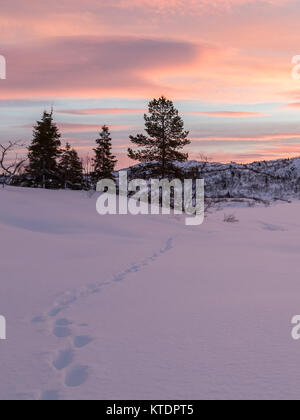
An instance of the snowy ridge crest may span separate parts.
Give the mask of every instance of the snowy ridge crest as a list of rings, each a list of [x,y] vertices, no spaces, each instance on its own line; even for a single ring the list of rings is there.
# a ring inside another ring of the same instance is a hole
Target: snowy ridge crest
[[[204,179],[205,183],[205,194],[206,198],[226,199],[227,198],[243,198],[266,201],[279,200],[291,200],[300,198],[300,156],[299,158],[272,160],[274,161],[259,161],[248,164],[208,162],[198,161],[174,162],[174,166],[178,169],[182,178],[197,179]],[[127,169],[129,179],[136,178],[149,179],[152,175],[153,163],[147,163],[139,164]]]

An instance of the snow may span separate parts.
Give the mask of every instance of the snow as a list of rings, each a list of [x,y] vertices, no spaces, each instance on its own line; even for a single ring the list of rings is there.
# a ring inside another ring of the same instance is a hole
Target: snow
[[[300,343],[291,338],[293,316],[300,313],[299,253],[300,249],[300,202],[283,203],[270,206],[238,207],[210,211],[202,226],[190,227],[185,225],[183,216],[99,216],[96,211],[97,193],[90,198],[86,192],[32,190],[10,187],[0,191],[1,278],[0,285],[0,314],[6,317],[7,340],[0,340],[1,364],[0,399],[298,399],[300,379],[299,361]],[[224,223],[224,213],[234,213],[239,223]]]

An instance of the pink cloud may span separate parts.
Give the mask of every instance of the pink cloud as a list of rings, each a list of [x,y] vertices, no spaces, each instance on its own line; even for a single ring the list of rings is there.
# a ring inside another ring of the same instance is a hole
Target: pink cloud
[[[281,132],[279,133],[260,134],[250,135],[245,134],[239,135],[235,135],[217,136],[213,135],[209,136],[193,137],[192,140],[200,142],[203,141],[222,141],[226,140],[233,141],[241,141],[245,140],[250,141],[271,141],[277,139],[300,139],[300,132]]]
[[[86,124],[64,123],[57,123],[58,126],[60,130],[66,133],[75,132],[99,132],[101,129],[101,124]],[[111,124],[113,125],[109,125],[110,130],[120,131],[123,130],[127,130],[133,127],[132,125],[120,124]]]
[[[69,110],[61,110],[56,112],[59,114],[82,115],[95,115],[110,114],[110,115],[117,114],[115,115],[124,114],[139,114],[144,113],[148,110],[144,109],[122,108],[96,108],[92,109],[83,109],[75,110],[77,109]]]
[[[99,132],[101,129],[102,124],[101,123],[97,124],[82,124],[70,123],[58,122],[56,123],[59,129],[64,133],[70,133],[91,132]],[[111,124],[113,125],[109,125],[110,130],[120,131],[132,129],[133,125],[125,124]],[[15,128],[32,128],[32,125],[25,125],[23,126],[18,126]]]
[[[206,112],[188,112],[188,114],[195,115],[199,115],[215,117],[230,118],[243,118],[258,117],[262,117],[267,115],[257,112],[245,112],[225,111],[208,111]]]
[[[293,109],[299,109],[300,107],[300,103],[298,102],[296,103],[291,103],[284,106],[284,108]]]
[[[84,106],[79,103],[80,99],[119,98],[112,103],[122,107],[122,98],[150,98],[163,94],[175,100],[190,99],[213,105],[217,111],[200,112],[192,114],[230,119],[226,121],[201,120],[201,131],[196,132],[195,143],[214,143],[228,142],[228,149],[233,148],[230,142],[252,142],[248,157],[263,154],[263,150],[253,151],[255,141],[269,143],[275,140],[284,143],[284,139],[299,139],[297,116],[291,111],[295,124],[287,117],[288,111],[282,110],[282,120],[286,125],[278,128],[278,134],[275,127],[257,126],[265,120],[250,120],[267,115],[262,112],[239,112],[225,111],[215,103],[238,104],[248,104],[241,109],[255,109],[250,104],[282,102],[282,91],[285,95],[285,102],[300,101],[299,83],[291,79],[291,56],[300,53],[298,30],[299,6],[295,0],[88,0],[52,0],[51,4],[41,0],[2,0],[0,21],[1,31],[1,54],[6,55],[8,66],[8,78],[0,83],[0,101],[17,98],[41,101],[41,107],[62,98],[67,100],[61,113],[73,115],[138,115],[144,113],[143,109],[107,108],[75,109]],[[62,123],[59,127],[68,133],[98,132],[101,125]],[[129,125],[120,125],[113,128],[120,131],[130,129]],[[288,105],[289,110],[300,108],[297,103]],[[20,109],[22,116],[21,124],[25,121],[24,112]],[[15,124],[13,119],[3,124]],[[99,120],[88,118],[87,123]],[[78,146],[88,148],[84,142]],[[77,98],[73,105],[71,98]],[[31,112],[28,122],[33,118]],[[70,121],[77,121],[74,116]],[[270,151],[265,154],[271,156]]]
[[[166,12],[170,13],[177,12],[186,13],[184,14],[190,13],[201,12],[209,10],[209,11],[217,9],[229,9],[236,6],[245,5],[252,3],[260,4],[281,5],[286,3],[290,0],[118,0],[117,2],[120,7],[128,8],[139,7],[146,7],[151,9],[155,9],[161,12]]]
[[[37,96],[80,96],[97,97],[102,94],[133,95],[138,93],[152,95],[161,94],[164,89],[162,85],[148,76],[151,72],[167,70],[174,67],[183,68],[193,63],[204,49],[189,42],[154,39],[143,39],[123,37],[108,38],[90,37],[63,37],[20,47],[10,47],[3,51],[9,63],[9,78],[1,85],[0,98],[28,97]],[[179,63],[178,56],[181,58]]]

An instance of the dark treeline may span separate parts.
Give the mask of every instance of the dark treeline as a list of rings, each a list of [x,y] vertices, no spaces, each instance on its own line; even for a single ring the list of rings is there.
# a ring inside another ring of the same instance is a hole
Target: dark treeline
[[[61,136],[56,125],[53,120],[53,112],[49,113],[45,111],[42,118],[34,128],[32,142],[28,149],[28,165],[25,167],[22,184],[30,187],[39,188],[51,188],[90,189],[100,178],[113,177],[116,161],[115,156],[111,154],[112,145],[111,138],[108,127],[104,125],[96,141],[96,147],[93,149],[94,155],[90,163],[88,170],[84,170],[84,161],[80,159],[78,153],[68,142],[64,148],[61,147]]]
[[[0,169],[3,173],[2,181],[10,184],[36,188],[71,189],[81,190],[94,188],[100,179],[109,178],[113,179],[117,162],[116,156],[112,154],[112,140],[108,125],[103,125],[98,137],[95,141],[95,147],[93,151],[93,158],[84,160],[80,158],[76,150],[68,143],[62,148],[61,134],[53,118],[53,112],[44,111],[42,118],[33,128],[33,136],[26,160],[17,158],[12,162],[6,163],[8,156],[20,144],[11,142],[8,147],[0,146]],[[152,162],[153,173],[159,177],[170,177],[179,174],[172,162],[188,160],[188,155],[182,152],[183,147],[189,144],[188,132],[184,130],[184,124],[172,102],[164,97],[150,101],[148,108],[148,114],[144,114],[145,126],[145,133],[129,137],[135,148],[128,148],[128,157],[139,162]]]

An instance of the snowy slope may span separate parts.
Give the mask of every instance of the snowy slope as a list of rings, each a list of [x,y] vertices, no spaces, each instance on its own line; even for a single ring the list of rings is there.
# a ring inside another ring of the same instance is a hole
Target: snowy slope
[[[248,198],[265,201],[300,199],[300,158],[294,158],[292,159],[282,159],[271,161],[254,162],[250,164],[244,164],[232,163],[224,164],[216,162],[209,162],[189,161],[181,163],[177,161],[175,165],[181,170],[183,178],[200,178],[205,180],[205,194],[207,198]],[[135,167],[127,169],[130,178],[144,177],[149,178],[151,175],[150,168],[152,164],[146,163],[137,165]]]
[[[207,398],[211,399],[246,398],[299,398],[300,371],[298,367],[300,343],[291,339],[291,317],[300,312],[299,251],[300,224],[299,219],[300,203],[280,204],[271,207],[239,208],[233,210],[240,223],[223,223],[224,211],[212,212],[201,227],[186,227],[183,216],[99,216],[95,209],[97,194],[90,198],[84,192],[50,191],[10,188],[0,192],[1,277],[0,286],[0,314],[6,316],[8,340],[0,341],[1,361],[0,399],[122,399],[165,398],[180,399]]]

